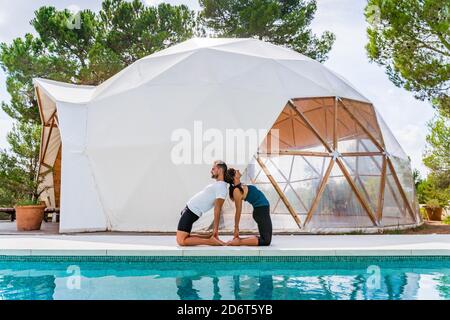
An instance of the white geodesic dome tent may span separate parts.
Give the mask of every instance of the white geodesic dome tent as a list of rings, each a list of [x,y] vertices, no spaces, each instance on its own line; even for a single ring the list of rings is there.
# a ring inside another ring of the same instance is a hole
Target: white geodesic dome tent
[[[60,207],[60,232],[109,230],[166,232],[175,231],[181,210],[189,198],[211,181],[209,174],[211,163],[194,159],[204,148],[193,142],[189,152],[193,162],[178,163],[173,159],[174,145],[174,132],[190,134],[195,140],[196,123],[215,132],[259,130],[265,134],[234,151],[238,154],[245,154],[244,161],[227,163],[244,171],[246,182],[258,185],[270,200],[274,232],[334,232],[354,230],[369,231],[385,228],[400,228],[416,226],[421,223],[408,158],[372,104],[346,81],[316,61],[291,50],[253,39],[201,39],[189,40],[139,60],[97,87],[81,86],[40,79],[34,79],[43,126],[40,167],[41,187],[47,188],[42,197],[50,207]],[[233,203],[227,200],[223,210],[221,230],[233,230]],[[241,230],[255,230],[250,207],[244,206]],[[195,224],[197,230],[209,229],[213,216],[209,212]],[[268,147],[274,138],[279,141],[276,147]]]

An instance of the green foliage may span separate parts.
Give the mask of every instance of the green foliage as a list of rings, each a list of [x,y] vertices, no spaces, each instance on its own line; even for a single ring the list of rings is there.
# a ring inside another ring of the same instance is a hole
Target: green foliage
[[[413,177],[414,184],[415,186],[416,191],[418,187],[421,182],[423,181],[421,177],[420,173],[418,169],[414,169],[412,173]]]
[[[41,204],[40,200],[36,199],[21,199],[23,200],[18,200],[16,203],[17,206],[28,206],[39,205]]]
[[[450,215],[448,216],[447,216],[441,221],[445,224],[450,225]]]
[[[450,119],[442,115],[437,115],[432,121],[427,124],[430,131],[426,138],[427,146],[424,156],[423,162],[430,170],[437,188],[442,189],[450,188]]]
[[[13,127],[12,131],[8,133],[7,140],[11,147],[10,151],[4,150],[0,150],[0,206],[12,206],[18,201],[23,199],[36,200],[44,190],[38,190],[38,185],[40,180],[36,179],[38,167],[39,155],[39,142],[41,131],[40,125],[23,122],[17,122]]]
[[[366,47],[369,59],[385,67],[390,80],[396,85],[414,93],[417,98],[422,100],[427,99],[440,109],[448,116],[450,116],[450,100],[449,96],[450,80],[450,18],[449,14],[450,2],[446,0],[410,0],[406,1],[388,0],[369,0],[366,9],[366,18],[371,25],[367,30],[369,41]]]
[[[441,205],[438,199],[431,199],[426,202],[426,207],[432,209],[440,208],[441,206]]]
[[[423,180],[417,187],[417,194],[419,203],[426,203],[431,200],[435,199],[441,207],[447,207],[449,203],[450,199],[450,188],[445,189],[441,189],[437,187],[436,183],[433,176],[429,175],[427,179]]]
[[[194,36],[195,13],[184,6],[172,6],[168,4],[161,4],[156,7],[147,7],[141,1],[105,0],[102,4],[102,10],[97,14],[87,10],[81,11],[79,27],[69,27],[73,16],[68,10],[59,11],[53,7],[43,7],[37,10],[31,23],[37,33],[37,37],[27,33],[24,38],[17,38],[9,45],[5,43],[0,44],[0,64],[7,76],[7,89],[12,98],[10,103],[2,103],[3,110],[14,119],[38,123],[40,119],[34,93],[32,79],[38,77],[78,84],[97,85],[115,74],[138,59]]]
[[[217,36],[226,37],[253,37],[279,45],[283,45],[319,61],[325,61],[335,39],[335,35],[327,31],[320,37],[315,36],[309,27],[317,8],[315,0],[306,1],[301,0],[200,0],[201,11],[200,16],[202,23]]]
[[[450,123],[450,119],[440,114],[428,124],[430,132],[427,136],[427,147],[424,155],[423,162],[430,170],[430,172],[427,179],[420,181],[417,187],[417,192],[420,203],[424,203],[431,199],[437,199],[442,207],[448,206],[450,201]]]
[[[7,90],[11,96],[11,102],[8,104],[2,101],[2,109],[11,117],[20,121],[31,121],[36,123],[40,121],[32,80],[35,77],[43,77],[63,81],[70,81],[74,73],[76,67],[73,63],[53,54],[49,54],[47,49],[41,39],[37,38],[30,34],[26,34],[24,38],[17,38],[9,45],[4,43],[0,44],[0,63],[7,76],[6,86]]]
[[[427,213],[425,209],[426,208],[421,207],[419,210],[423,220],[429,220],[428,214]]]

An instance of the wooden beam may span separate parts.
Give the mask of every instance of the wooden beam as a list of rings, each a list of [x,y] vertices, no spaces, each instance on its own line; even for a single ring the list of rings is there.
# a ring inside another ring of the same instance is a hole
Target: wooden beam
[[[289,185],[290,186],[297,199],[298,199],[301,204],[305,209],[305,210],[309,210],[308,209],[306,206],[306,205],[300,197],[295,191],[292,185],[291,186],[291,181],[290,179],[292,175],[293,166],[295,158],[296,157],[292,157],[292,158],[289,175],[287,178],[284,174],[277,166],[272,160],[270,157],[269,160],[276,169],[281,176],[286,180],[286,185],[283,191],[284,193]]]
[[[379,136],[380,136],[381,144],[382,145],[384,150],[386,151],[386,145],[384,140],[383,133],[380,126],[378,119],[376,116],[375,106],[374,108],[373,104],[370,104],[370,105],[372,109],[373,115],[375,118],[375,123],[377,127],[373,129],[378,130]]]
[[[367,156],[365,157],[378,156],[382,156],[385,154],[381,152],[345,152],[340,154],[344,157],[360,157]]]
[[[339,158],[337,158],[336,161],[338,164],[343,173],[351,187],[356,196],[368,215],[370,219],[375,226],[378,226],[378,223],[369,205],[366,200],[362,195],[354,183],[354,182],[349,173],[345,167],[345,166]]]
[[[332,148],[329,145],[325,140],[304,115],[301,111],[298,110],[294,103],[290,100],[289,99],[288,103],[291,107],[297,114],[303,120],[307,126],[316,136],[321,142],[324,145],[328,152],[332,152]]]
[[[381,223],[382,218],[384,202],[384,195],[386,180],[386,166],[387,168],[386,158],[383,158],[381,174],[381,178],[380,185],[379,195],[377,207],[377,215],[378,221],[380,221]]]
[[[401,205],[395,193],[394,189],[389,180],[388,178],[387,180],[387,173],[386,176],[386,183],[397,205],[400,211],[401,209]],[[372,157],[370,157],[373,162],[380,172],[382,171],[382,167],[380,167],[377,161]],[[364,143],[361,143],[361,144],[365,150],[368,150]],[[383,153],[383,159],[385,159],[385,155]]]
[[[380,144],[367,129],[359,120],[360,119],[356,118],[346,105],[345,105],[341,99],[339,99],[339,101],[341,104],[343,108],[356,123],[367,135],[370,139],[381,152],[384,152],[384,149]]]
[[[52,118],[52,124],[51,122],[52,126],[50,128],[49,134],[48,134],[44,150],[42,154],[41,162],[42,161],[44,161],[45,157],[48,147],[48,145],[49,145],[52,132],[53,128],[54,120],[54,118]]]
[[[53,125],[53,122],[52,121],[54,117],[56,114],[56,107],[55,109],[52,113],[50,117],[45,123],[45,125]]]
[[[388,156],[387,158],[387,162],[390,170],[401,196],[406,204],[407,205],[407,209],[410,213],[411,216],[416,223],[417,223],[416,215],[415,214],[408,199],[404,190],[400,182],[392,162],[390,158]]]
[[[36,85],[35,89],[38,105],[39,114],[40,114],[41,123],[44,124],[45,124],[45,121],[42,108],[42,104],[40,96],[40,91],[38,87]]]
[[[334,102],[334,112],[333,131],[333,147],[336,151],[338,148],[338,135],[337,131],[338,125],[337,127],[338,118],[337,113],[338,115],[338,109],[337,107],[338,99],[339,98],[335,97]]]
[[[319,186],[316,197],[314,199],[310,209],[304,222],[304,223],[303,227],[304,229],[311,219],[313,214],[317,208],[318,205],[326,186],[326,184],[331,173],[335,160],[333,159],[332,158],[325,173]]]
[[[272,176],[270,172],[261,159],[262,158],[256,157],[256,159],[258,163],[266,175],[278,194],[297,224],[300,229],[302,228],[301,222],[293,207],[291,205],[279,186],[275,180]]]
[[[43,127],[52,127],[56,128],[59,126],[56,124],[51,125],[53,124],[45,124],[47,125],[43,125]]]
[[[44,162],[41,162],[41,165],[47,168],[51,169],[53,167]]]
[[[292,150],[280,150],[277,152],[272,153],[270,152],[260,152],[257,154],[264,155],[290,155],[305,156],[324,157],[331,157],[330,153],[324,152],[303,151]]]
[[[335,96],[322,96],[318,97],[308,97],[294,98],[290,99],[293,101],[308,100],[324,99],[327,98],[335,98]]]

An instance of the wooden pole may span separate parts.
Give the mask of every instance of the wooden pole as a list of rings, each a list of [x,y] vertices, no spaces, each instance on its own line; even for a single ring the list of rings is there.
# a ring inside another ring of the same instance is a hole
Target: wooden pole
[[[307,126],[316,136],[322,143],[324,145],[328,152],[332,153],[332,149],[329,145],[322,137],[319,133],[304,115],[301,111],[300,112],[291,100],[289,100],[288,103],[290,106],[305,123]]]
[[[382,220],[383,209],[384,203],[384,195],[386,180],[386,168],[387,164],[385,158],[383,158],[381,174],[380,188],[377,209],[377,213],[378,221]]]
[[[54,119],[53,117],[52,120],[51,125],[48,136],[47,137],[44,149],[42,155],[41,162],[43,162],[45,158],[46,153],[49,145],[52,132],[53,129]]]
[[[387,180],[387,172],[386,175],[385,181],[396,203],[400,211],[401,209],[401,205],[395,193],[394,189],[389,180],[388,178]],[[370,157],[372,161],[378,169],[378,170],[382,171],[382,167],[380,167],[376,160],[372,157]],[[362,144],[364,149],[367,150],[367,148]],[[385,159],[385,155],[383,153],[383,159]]]
[[[390,169],[392,175],[399,191],[401,196],[403,199],[403,200],[407,205],[407,209],[409,212],[414,221],[417,222],[416,215],[415,215],[410,203],[405,193],[397,175],[394,167],[390,158],[388,156],[387,158],[387,162]]]
[[[343,108],[356,123],[367,135],[370,139],[381,152],[383,152],[385,151],[383,147],[380,144],[367,129],[359,120],[360,119],[356,118],[346,105],[345,105],[341,99],[339,99],[339,101],[341,104]]]
[[[297,224],[300,229],[302,228],[301,222],[293,207],[291,205],[286,197],[283,193],[282,191],[275,180],[272,176],[270,172],[261,159],[262,158],[256,157],[256,159],[258,163],[266,175],[278,194]]]
[[[303,156],[322,157],[331,157],[330,153],[324,152],[303,151],[292,150],[280,150],[277,152],[272,153],[270,152],[260,152],[257,154],[262,155],[286,155]]]
[[[338,126],[337,127],[338,118],[337,113],[338,115],[338,109],[337,107],[338,99],[339,98],[335,97],[334,102],[334,112],[333,131],[333,146],[336,151],[338,148],[338,134],[337,130]]]
[[[385,155],[381,152],[345,152],[340,154],[344,157],[365,157],[377,156],[381,156]]]
[[[335,160],[333,159],[332,158],[325,173],[319,186],[317,194],[313,201],[313,202],[305,220],[303,227],[304,229],[311,219],[313,214],[317,208],[318,205],[323,193],[325,189],[326,184],[331,173]]]
[[[378,226],[378,223],[369,205],[358,189],[354,183],[354,182],[349,173],[345,167],[345,166],[339,158],[336,159],[336,160],[340,168],[347,180],[356,196],[368,215],[370,219],[375,226]]]

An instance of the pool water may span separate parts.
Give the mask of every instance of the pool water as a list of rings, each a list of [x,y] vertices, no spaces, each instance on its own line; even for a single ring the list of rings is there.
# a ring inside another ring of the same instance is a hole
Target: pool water
[[[356,300],[377,299],[397,300],[402,299],[450,299],[450,257],[383,258],[379,257],[305,258],[288,257],[267,259],[259,258],[189,258],[140,259],[129,257],[105,260],[88,257],[79,258],[55,257],[35,257],[31,259],[23,258],[0,257],[0,299],[133,299],[180,300],[214,299],[223,300],[246,299],[282,300],[299,299],[303,300],[316,299],[323,300],[346,299]]]

